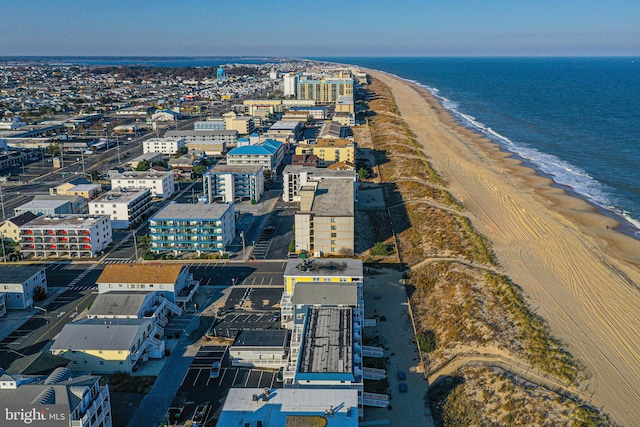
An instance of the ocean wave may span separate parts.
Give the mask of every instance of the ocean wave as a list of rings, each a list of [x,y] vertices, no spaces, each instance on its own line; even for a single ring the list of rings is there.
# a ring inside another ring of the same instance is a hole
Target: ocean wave
[[[610,197],[612,189],[592,177],[584,170],[554,155],[543,152],[523,142],[514,141],[485,125],[469,114],[458,111],[459,104],[443,96],[439,89],[413,81],[417,85],[426,89],[465,126],[478,132],[529,163],[536,169],[551,177],[557,184],[568,187],[578,195],[596,206],[612,213],[625,221],[634,229],[640,230],[640,221],[634,218],[627,212],[615,206]],[[634,236],[640,238],[640,231],[635,231]]]

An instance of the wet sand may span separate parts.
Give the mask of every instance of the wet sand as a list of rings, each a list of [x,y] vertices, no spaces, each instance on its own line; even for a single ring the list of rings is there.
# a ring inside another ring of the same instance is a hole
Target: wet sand
[[[612,420],[627,426],[640,425],[640,241],[613,230],[618,224],[615,220],[601,214],[589,203],[550,185],[554,183],[504,152],[493,142],[458,124],[427,90],[382,72],[368,71],[390,87],[402,116],[424,148],[433,166],[445,179],[452,194],[466,205],[474,226],[491,240],[499,261],[513,281],[522,287],[531,307],[548,321],[552,334],[566,343],[566,347],[585,367],[589,392],[593,392],[592,403],[613,416]]]

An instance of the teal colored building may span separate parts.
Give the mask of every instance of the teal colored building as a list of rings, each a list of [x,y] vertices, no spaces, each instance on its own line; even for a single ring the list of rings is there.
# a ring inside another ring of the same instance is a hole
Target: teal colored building
[[[197,254],[206,253],[224,252],[235,237],[235,216],[233,203],[227,204],[223,203],[209,204],[187,204],[172,202],[151,217],[149,221],[150,225],[151,251],[155,253],[170,252],[176,254],[180,253],[193,252]]]

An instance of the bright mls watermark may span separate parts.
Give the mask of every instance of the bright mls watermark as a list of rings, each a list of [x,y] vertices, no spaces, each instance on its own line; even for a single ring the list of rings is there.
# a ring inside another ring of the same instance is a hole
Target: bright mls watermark
[[[6,427],[22,425],[40,427],[68,427],[71,425],[70,420],[69,408],[64,405],[4,405],[0,403],[0,426]]]

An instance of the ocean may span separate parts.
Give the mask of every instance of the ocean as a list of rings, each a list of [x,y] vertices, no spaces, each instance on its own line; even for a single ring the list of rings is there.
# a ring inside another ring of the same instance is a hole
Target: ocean
[[[355,58],[317,58],[334,62],[353,64],[388,72],[424,86],[463,124],[485,135],[544,175],[553,179],[557,185],[595,205],[600,211],[621,221],[620,231],[640,237],[640,58]]]

